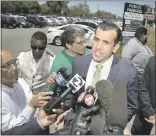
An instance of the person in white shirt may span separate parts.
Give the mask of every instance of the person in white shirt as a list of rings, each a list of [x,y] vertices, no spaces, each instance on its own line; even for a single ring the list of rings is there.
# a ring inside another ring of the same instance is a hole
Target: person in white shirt
[[[38,31],[33,34],[30,42],[31,48],[32,50],[27,51],[25,52],[21,52],[17,58],[18,58],[19,62],[18,68],[19,74],[19,76],[23,78],[28,84],[34,95],[40,92],[46,88],[46,81],[50,73],[51,68],[53,61],[55,55],[47,48],[47,38],[45,34],[42,32]]]
[[[24,79],[18,78],[17,64],[17,59],[14,58],[11,52],[4,49],[2,49],[1,54],[2,59],[1,70],[1,84],[2,104],[1,110],[2,121],[1,123],[2,127],[1,131],[3,132],[12,128],[16,126],[19,126],[29,121],[31,117],[33,117],[36,110],[36,108],[42,107],[46,104],[48,100],[52,98],[53,97],[49,96],[53,94],[49,92],[45,92],[37,93],[39,94],[33,96],[31,91]]]

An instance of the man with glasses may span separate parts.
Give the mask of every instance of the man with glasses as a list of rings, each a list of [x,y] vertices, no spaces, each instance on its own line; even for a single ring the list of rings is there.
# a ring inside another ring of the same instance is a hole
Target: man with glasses
[[[64,46],[64,50],[62,50],[58,55],[57,54],[54,60],[52,65],[50,74],[57,72],[59,69],[59,68],[63,67],[67,69],[68,71],[68,72],[72,73],[72,64],[75,57],[75,56],[80,55],[87,54],[89,53],[86,48],[85,45],[86,44],[85,39],[85,33],[84,29],[78,26],[72,25],[70,26],[68,26],[64,32],[63,32],[61,36],[61,41],[63,48]],[[51,82],[51,76],[49,76],[48,81],[50,84]],[[48,91],[50,91],[53,89],[50,87],[49,86]]]
[[[19,72],[19,76],[23,78],[28,84],[34,95],[42,91],[44,91],[46,85],[46,81],[49,75],[52,63],[53,63],[54,55],[47,47],[47,38],[46,36],[43,32],[39,31],[38,31],[33,34],[31,39],[30,44],[32,50],[20,53],[18,57],[19,61],[19,65],[18,68]]]
[[[36,108],[43,107],[51,97],[52,93],[48,92],[44,92],[38,93],[39,94],[33,96],[28,85],[25,80],[21,79],[23,78],[18,78],[18,73],[17,68],[18,60],[13,57],[12,53],[4,49],[2,49],[1,54],[2,59],[1,70],[1,90],[2,98],[1,100],[2,104],[1,111],[2,121],[1,123],[2,127],[1,131],[4,132],[16,126],[19,126],[27,122],[33,117],[36,110]]]

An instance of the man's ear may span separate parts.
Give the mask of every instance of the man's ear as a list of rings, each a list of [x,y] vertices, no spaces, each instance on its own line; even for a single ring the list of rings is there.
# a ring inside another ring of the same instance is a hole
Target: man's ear
[[[113,53],[116,53],[120,46],[120,43],[118,43],[114,46]]]

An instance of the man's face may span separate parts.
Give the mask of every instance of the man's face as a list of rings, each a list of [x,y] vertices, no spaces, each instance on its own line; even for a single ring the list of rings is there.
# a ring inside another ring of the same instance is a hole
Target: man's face
[[[47,45],[42,44],[45,42],[38,40],[32,39],[31,43],[31,47],[34,58],[41,58],[44,52]]]
[[[85,48],[85,37],[83,36],[78,36],[80,37],[76,37],[74,42],[70,45],[70,49],[73,53],[73,54],[77,55],[78,54],[84,54]]]
[[[97,28],[94,39],[93,44],[92,50],[93,56],[94,61],[101,63],[102,61],[102,63],[106,61],[111,55],[114,51],[114,54],[117,50],[119,46],[116,44],[115,46],[115,41],[117,34],[115,30],[112,30],[104,31],[100,28]]]
[[[9,85],[13,85],[13,83],[15,83],[18,79],[17,63],[17,61],[13,56],[11,53],[6,53],[8,54],[3,54],[2,57],[2,63],[1,67],[2,77],[2,82],[5,82],[2,84]]]

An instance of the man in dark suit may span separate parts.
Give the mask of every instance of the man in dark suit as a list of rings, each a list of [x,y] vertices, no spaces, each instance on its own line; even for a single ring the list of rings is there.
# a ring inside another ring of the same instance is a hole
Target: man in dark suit
[[[150,58],[147,64],[143,75],[139,89],[139,110],[134,120],[133,127],[132,125],[131,133],[134,135],[150,135],[151,130],[153,125],[155,125],[155,113],[156,109],[155,100],[155,96],[156,92],[155,87],[155,56]]]
[[[121,32],[119,28],[114,24],[109,22],[104,22],[100,23],[96,30],[92,48],[92,55],[82,56],[77,56],[74,61],[73,65],[72,74],[74,75],[78,73],[78,74],[82,74],[86,79],[86,86],[85,88],[90,85],[94,86],[95,82],[102,79],[107,79],[111,81],[114,84],[116,81],[121,80],[127,81],[127,94],[128,114],[128,121],[130,121],[133,115],[134,115],[137,108],[137,99],[138,95],[137,88],[136,75],[137,77],[136,69],[125,61],[120,59],[115,55],[114,54],[117,50],[119,47],[119,43],[121,36]],[[93,124],[94,124],[93,134],[97,134],[98,131],[100,135],[100,130],[102,130],[102,125],[98,125],[99,122],[98,123],[94,122]],[[101,64],[102,69],[99,70],[97,66]],[[99,115],[100,120],[99,121],[104,122],[100,116]],[[95,79],[99,79],[95,81],[94,82]],[[99,73],[96,71],[100,71]],[[96,118],[98,119],[98,115]]]
[[[128,115],[128,119],[126,120],[130,121],[132,117],[135,113],[137,106],[137,101],[138,95],[137,88],[136,75],[137,77],[136,69],[127,62],[123,60],[121,60],[115,55],[114,54],[117,50],[119,47],[119,42],[121,38],[121,30],[114,24],[106,21],[99,24],[96,30],[92,48],[92,55],[80,56],[76,56],[74,60],[72,69],[72,73],[73,77],[76,73],[83,75],[86,79],[86,81],[85,88],[90,85],[94,87],[96,82],[102,79],[107,79],[111,81],[114,84],[116,81],[121,80],[127,81],[127,85]],[[91,134],[103,134],[104,126],[104,114],[100,114],[96,115],[95,120],[91,126]],[[53,84],[55,80],[51,79],[51,84]],[[83,87],[82,91],[84,91],[85,90]],[[80,93],[81,91],[79,91],[79,95]],[[50,77],[54,77],[54,74],[53,76]]]

